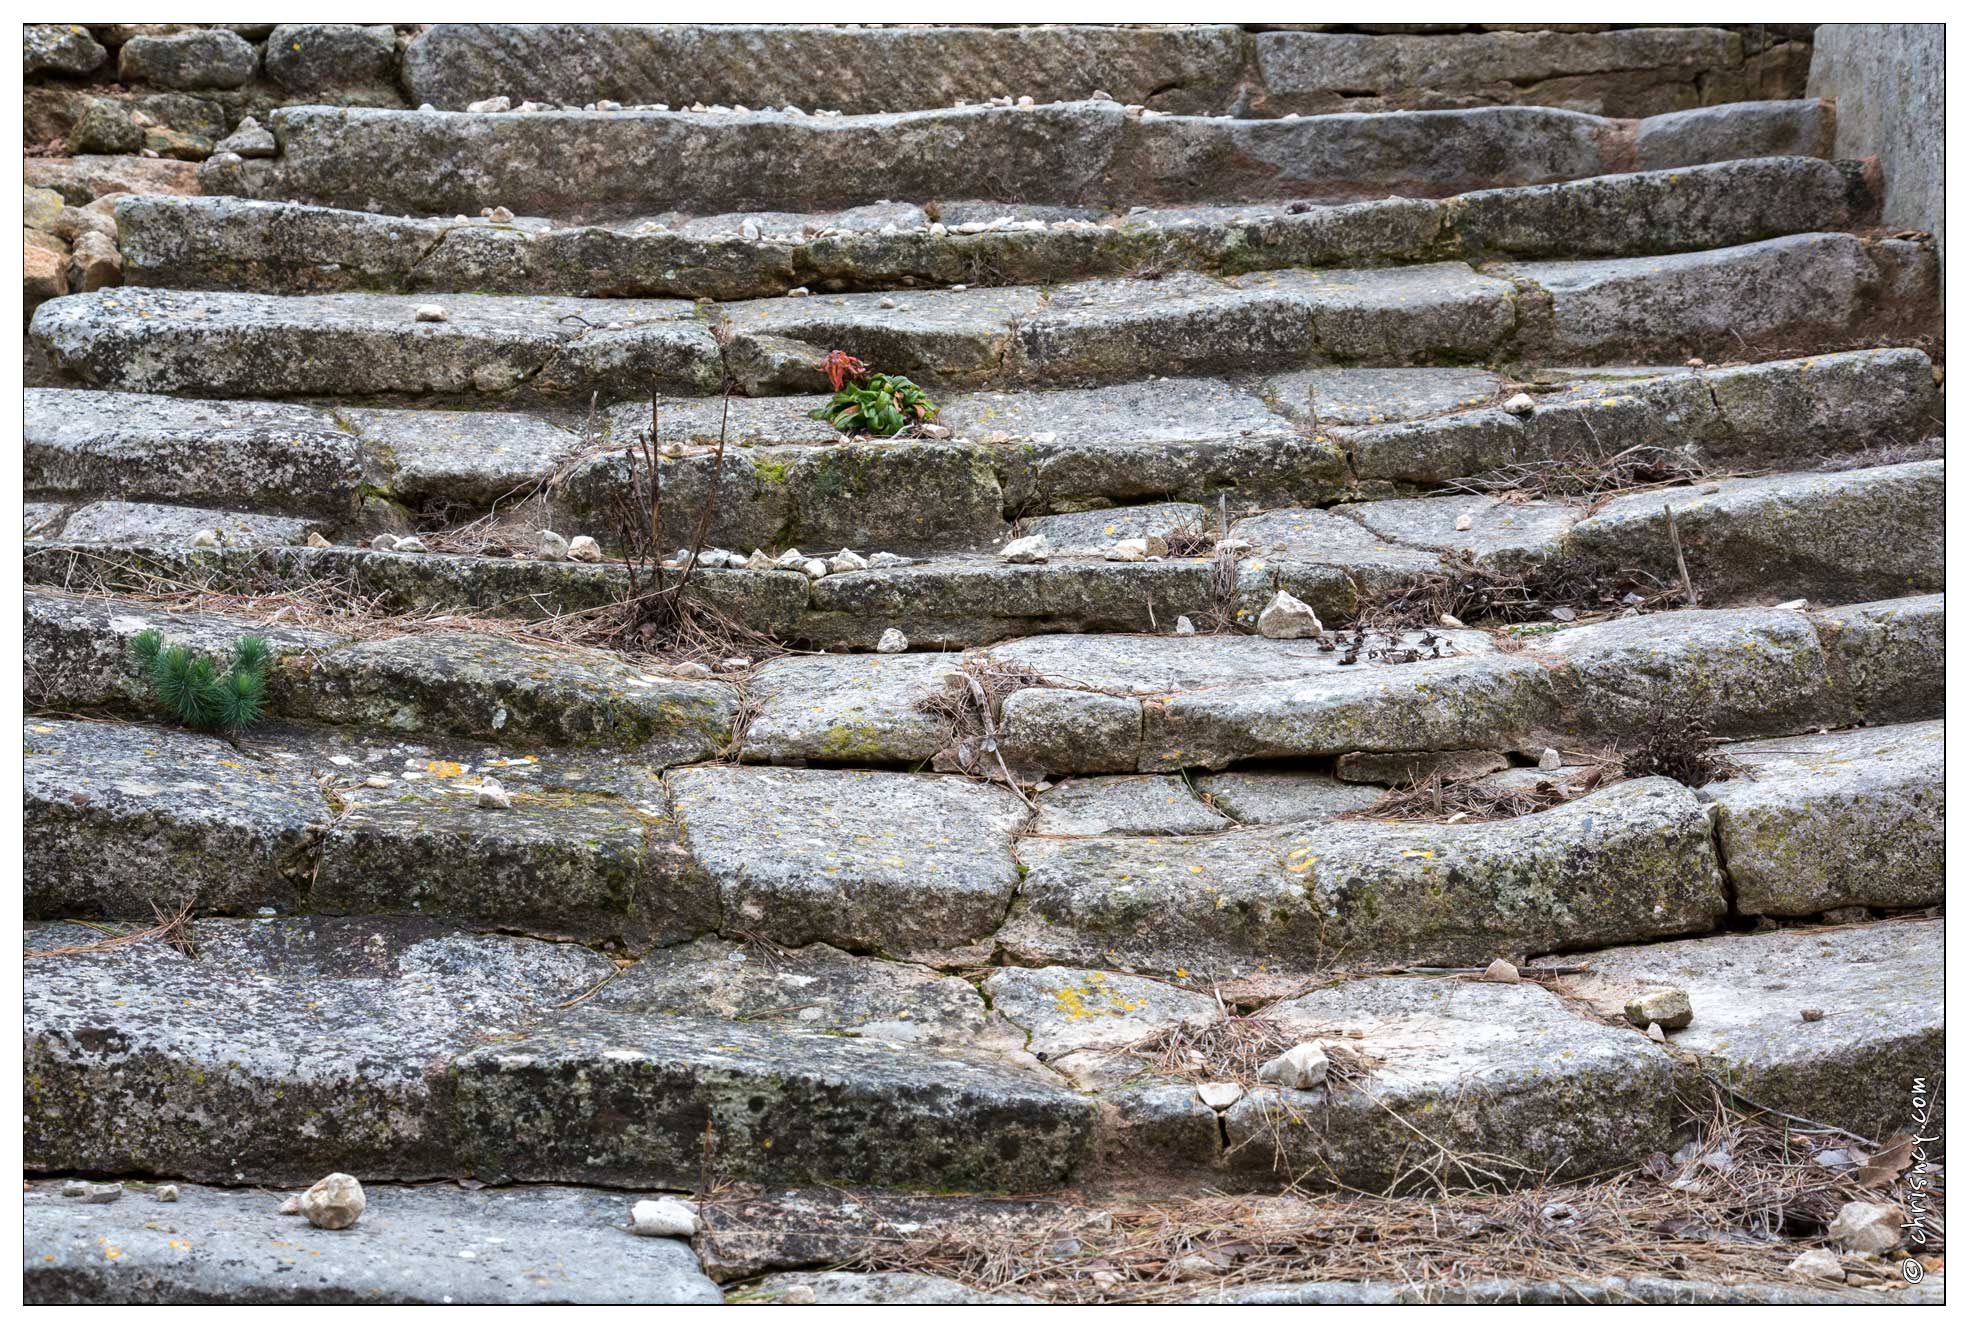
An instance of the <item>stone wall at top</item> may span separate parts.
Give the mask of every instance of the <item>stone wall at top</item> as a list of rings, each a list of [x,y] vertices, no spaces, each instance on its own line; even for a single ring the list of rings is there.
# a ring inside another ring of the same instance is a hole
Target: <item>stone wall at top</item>
[[[1888,225],[1931,231],[1941,247],[1944,227],[1944,24],[1824,24],[1818,29],[1808,80],[1808,95],[1837,101],[1835,153],[1840,158],[1878,157],[1883,177],[1882,219]]]

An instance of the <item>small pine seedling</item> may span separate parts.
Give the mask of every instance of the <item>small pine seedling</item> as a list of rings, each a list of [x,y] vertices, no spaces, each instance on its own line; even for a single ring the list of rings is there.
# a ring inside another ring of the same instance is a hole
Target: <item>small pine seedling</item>
[[[171,717],[186,727],[235,735],[257,722],[265,711],[267,674],[273,657],[266,640],[256,636],[241,637],[234,643],[230,664],[222,674],[217,663],[180,645],[166,645],[160,631],[150,628],[134,638],[129,649],[132,660],[148,678],[154,698]]]

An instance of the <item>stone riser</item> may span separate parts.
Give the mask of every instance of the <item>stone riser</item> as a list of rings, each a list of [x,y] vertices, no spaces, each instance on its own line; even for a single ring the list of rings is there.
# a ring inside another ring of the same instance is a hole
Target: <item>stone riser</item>
[[[851,32],[818,25],[440,24],[415,39],[405,51],[404,79],[410,102],[456,111],[494,94],[549,103],[796,105],[855,113],[899,111],[1027,94],[1042,102],[1083,97],[1098,88],[1118,100],[1172,113],[1277,115],[1508,104],[1557,105],[1609,115],[1648,115],[1747,98],[1800,96],[1810,41],[1757,28],[1664,27],[1605,32],[1443,30],[1429,33],[1250,32],[1228,24],[1116,29],[1089,25],[867,28]]]
[[[1270,1185],[1275,1165],[1313,1185],[1385,1186],[1416,1163],[1417,1134],[1462,1154],[1482,1154],[1505,1184],[1551,1169],[1563,1177],[1628,1165],[1674,1147],[1683,1130],[1677,1095],[1697,1083],[1695,1059],[1760,1096],[1870,1134],[1886,1134],[1907,1110],[1900,1093],[1853,1076],[1826,1096],[1812,1073],[1860,1051],[1899,1072],[1940,1054],[1940,922],[1641,946],[1591,957],[1608,972],[1560,982],[1614,1018],[1604,1025],[1540,987],[1422,978],[1364,978],[1277,1003],[1263,1013],[1296,1036],[1348,1042],[1376,1060],[1359,1088],[1247,1092],[1220,1115],[1198,1102],[1193,1084],[1144,1074],[1124,1049],[1152,1032],[1215,1019],[1208,995],[1110,971],[1002,969],[984,979],[994,1003],[927,970],[812,948],[766,966],[737,942],[654,955],[568,1010],[564,1006],[615,968],[576,948],[377,919],[198,925],[199,961],[154,944],[28,963],[26,1164],[34,1171],[144,1172],[231,1183],[295,1184],[345,1166],[373,1182],[429,1175],[695,1188],[708,1156],[723,1179],[1031,1191],[1102,1177],[1112,1166],[1210,1178],[1230,1190]],[[1693,992],[1698,1022],[1660,1048],[1619,1018],[1624,997],[1666,970]],[[30,949],[91,936],[59,924],[29,932]],[[1823,1002],[1829,1018],[1801,1034],[1793,1004]],[[1867,985],[1818,960],[1827,951],[1882,980]],[[914,1024],[883,1023],[880,1004],[907,1002]],[[1062,1050],[1041,1064],[1023,1046]]]
[[[1441,202],[1395,198],[1336,207],[1264,206],[1057,216],[1057,210],[944,202],[935,213],[899,204],[842,214],[677,217],[599,227],[439,219],[417,221],[372,213],[224,198],[131,197],[117,208],[126,283],[137,286],[303,293],[343,290],[480,291],[603,297],[672,296],[726,300],[781,295],[794,286],[829,292],[935,285],[1055,284],[1157,269],[1236,274],[1272,268],[1364,266],[1445,259],[1618,257],[1721,248],[1793,233],[1842,230],[1870,221],[1876,206],[1862,165],[1800,157],[1756,160],[1464,195]],[[973,234],[949,228],[999,223],[1004,218],[1019,226]]]
[[[728,430],[722,402],[672,398],[656,403],[662,441],[686,452],[663,463],[667,543],[689,542],[714,475],[721,476],[707,540],[722,547],[918,553],[983,548],[1003,541],[1014,519],[1156,498],[1236,512],[1435,487],[1533,460],[1679,442],[1709,465],[1786,469],[1882,444],[1910,444],[1941,432],[1941,401],[1927,356],[1911,350],[1859,352],[1706,371],[1543,375],[1534,412],[1516,417],[1486,404],[1503,392],[1504,377],[1479,371],[1310,371],[1247,384],[1216,380],[1168,380],[1086,391],[961,395],[939,402],[949,441],[851,442],[811,415],[825,398],[733,400]],[[35,388],[26,395],[23,467],[30,498],[69,505],[96,497],[312,517],[327,535],[364,534],[391,504],[456,520],[540,489],[551,501],[556,528],[613,543],[629,447],[649,429],[650,407],[627,403],[601,421],[607,443],[540,417],[518,413],[342,410]],[[157,541],[167,533],[88,522],[65,538]],[[726,430],[729,455],[719,470],[708,452]],[[291,527],[269,526],[255,541],[292,539]],[[36,534],[58,538],[64,523],[51,514]]]
[[[1061,287],[916,292],[903,301],[867,294],[730,302],[703,317],[687,302],[453,295],[437,297],[446,321],[418,322],[415,296],[270,296],[123,288],[50,300],[34,313],[32,339],[71,383],[124,390],[224,397],[405,395],[438,398],[643,398],[651,391],[707,395],[729,374],[749,396],[823,390],[822,357],[835,348],[937,387],[1070,385],[1147,377],[1347,364],[1676,362],[1693,353],[1726,360],[1764,347],[1819,352],[1928,334],[1939,306],[1933,246],[1819,233],[1661,258],[1495,264],[1478,271],[1457,262],[1387,269],[1259,272],[1222,280],[1189,273]]]
[[[1399,195],[1439,198],[1466,191],[1774,155],[1828,156],[1832,108],[1816,101],[1753,102],[1632,122],[1530,107],[1255,120],[1128,113],[1117,103],[1092,101],[1006,109],[980,107],[829,119],[769,112],[704,117],[675,112],[468,114],[304,107],[273,113],[277,153],[270,159],[214,158],[200,168],[201,192],[427,216],[477,215],[486,207],[579,221],[633,216],[673,208],[693,212],[854,207],[882,199],[921,203],[949,196],[952,162],[993,185],[993,196],[1024,203],[1084,206],[1306,199],[1332,203]]]

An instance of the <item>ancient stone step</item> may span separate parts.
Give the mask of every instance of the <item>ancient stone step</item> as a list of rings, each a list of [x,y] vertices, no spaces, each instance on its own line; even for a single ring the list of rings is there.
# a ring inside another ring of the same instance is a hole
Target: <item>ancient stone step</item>
[[[1487,265],[1484,272],[1520,283],[1518,353],[1550,361],[1606,362],[1626,356],[1690,354],[1719,360],[1747,354],[1830,348],[1888,325],[1917,336],[1936,324],[1940,303],[1937,257],[1931,246],[1909,241],[1864,242],[1855,236],[1826,234],[1790,236],[1729,248],[1647,258],[1584,259]]]
[[[1741,766],[1741,773],[1706,787],[1703,795],[1715,801],[1719,844],[1729,872],[1735,909],[1742,914],[1792,916],[1857,907],[1914,908],[1943,904],[1943,723],[1931,721],[1729,745],[1722,750]]]
[[[404,51],[404,78],[412,100],[455,111],[495,94],[550,103],[809,105],[860,114],[1030,94],[1042,102],[1103,92],[1117,100],[1175,113],[1278,115],[1523,103],[1557,105],[1615,116],[1645,115],[1755,96],[1801,96],[1807,41],[1754,42],[1725,28],[1668,27],[1589,31],[1479,31],[1437,34],[1270,31],[1252,34],[1229,25],[836,28],[818,25],[550,24],[439,24],[418,35]]]
[[[177,1184],[177,1200],[159,1208],[156,1185],[131,1183],[115,1205],[82,1204],[61,1195],[59,1181],[29,1184],[24,1199],[26,1298],[30,1304],[420,1304],[561,1304],[590,1301],[661,1305],[721,1303],[723,1294],[702,1270],[687,1241],[633,1236],[626,1229],[632,1197],[609,1191],[555,1187],[470,1190],[452,1186],[365,1185],[366,1211],[352,1228],[320,1234],[301,1217],[279,1215],[279,1199],[263,1190]]]
[[[1462,826],[1358,822],[1236,831],[1200,838],[1108,837],[1066,842],[1030,865],[1011,916],[995,940],[1005,954],[1025,963],[1114,964],[1164,975],[1180,970],[1216,978],[1249,977],[1261,968],[1306,973],[1341,963],[1486,964],[1492,958],[1569,946],[1643,940],[1711,929],[1727,912],[1722,877],[1704,814],[1692,791],[1655,777],[1619,784],[1550,810],[1505,821]]]
[[[1329,206],[1277,203],[1106,211],[1001,203],[938,202],[935,214],[909,203],[813,214],[733,213],[694,218],[671,212],[590,226],[557,226],[547,219],[407,218],[369,212],[222,197],[129,196],[117,213],[126,282],[141,286],[299,293],[334,290],[487,291],[585,296],[765,297],[799,286],[824,291],[886,289],[928,284],[1045,284],[1124,275],[1150,266],[1225,274],[1284,267],[1344,267],[1445,258],[1615,256],[1716,248],[1797,232],[1841,230],[1871,219],[1873,201],[1859,165],[1806,157],[1777,157],[1472,193],[1444,201],[1392,198]]]
[[[652,383],[680,392],[715,391],[721,376],[717,346],[690,304],[449,295],[441,299],[443,321],[420,321],[416,300],[361,294],[291,297],[192,293],[119,287],[41,306],[35,335],[59,367],[83,383],[134,391],[191,392],[222,396],[429,394],[467,395],[605,393],[615,397],[648,390]]]
[[[709,937],[620,967],[576,946],[448,931],[430,922],[361,918],[193,923],[190,956],[157,939],[44,955],[102,937],[70,923],[28,930],[29,1167],[39,1172],[182,1176],[194,1182],[297,1186],[333,1166],[353,1167],[371,1184],[440,1174],[495,1182],[581,1180],[626,1188],[699,1186],[707,1150],[729,1180],[1032,1191],[1144,1169],[1242,1189],[1297,1175],[1309,1184],[1415,1188],[1450,1176],[1450,1147],[1486,1186],[1633,1165],[1672,1142],[1679,1116],[1675,1062],[1639,1030],[1595,1023],[1542,988],[1424,977],[1370,978],[1306,990],[1303,981],[1257,1013],[1284,1037],[1326,1041],[1336,1062],[1326,1088],[1292,1091],[1254,1084],[1250,1065],[1171,1062],[1156,1051],[1164,1034],[1205,1032],[1225,1018],[1214,994],[1106,969],[973,969],[985,989],[929,969],[814,946],[793,950]],[[381,1184],[363,1221],[382,1229],[398,1191]]]
[[[678,842],[668,797],[655,775],[564,750],[516,757],[488,745],[357,731],[262,726],[237,748],[216,737],[160,726],[30,719],[24,731],[29,819],[24,858],[30,916],[141,919],[188,902],[202,915],[314,912],[377,914],[417,913],[641,946],[681,942],[720,924],[718,893]],[[505,807],[484,807],[480,792],[493,783],[506,791]],[[168,877],[156,871],[160,851],[171,865]]]
[[[772,110],[703,114],[645,111],[482,114],[290,107],[272,113],[278,153],[270,159],[230,160],[223,153],[201,167],[199,192],[419,215],[479,215],[483,208],[585,221],[640,215],[672,207],[694,212],[859,206],[883,199],[922,203],[947,197],[955,160],[1004,198],[1029,203],[1084,206],[1298,199],[1341,203],[1396,193],[1422,197],[1604,174],[1629,168],[1670,169],[1746,157],[1824,155],[1832,109],[1818,102],[1743,103],[1633,122],[1540,108],[1512,107],[1252,120],[1126,111],[1120,102],[1084,101],[1025,107],[973,107],[832,118]],[[450,168],[458,160],[474,163],[468,177]]]
[[[1694,1023],[1668,1034],[1670,1048],[1697,1058],[1703,1071],[1758,1105],[1883,1140],[1906,1126],[1930,1136],[1939,1130],[1943,1028],[1943,921],[1929,919],[1703,938],[1565,957],[1565,963],[1590,963],[1590,973],[1558,980],[1563,989],[1590,1002],[1609,1019],[1623,1020],[1626,1000],[1652,988],[1671,985],[1688,992]],[[1916,1094],[1934,1109],[1925,1128],[1916,1122]]]
[[[666,397],[655,403],[661,441],[683,452],[663,462],[667,542],[688,544],[714,480],[719,499],[706,538],[721,547],[943,551],[1002,542],[1012,517],[1167,497],[1204,505],[1202,526],[1216,530],[1218,500],[1236,512],[1438,485],[1536,461],[1611,454],[1671,437],[1713,466],[1787,469],[1939,432],[1941,404],[1927,356],[1909,349],[1865,351],[1700,371],[1675,369],[1609,379],[1584,370],[1545,373],[1530,414],[1509,414],[1493,405],[1504,379],[1481,370],[1318,369],[1247,381],[1169,378],[1087,389],[957,394],[938,398],[946,440],[849,440],[812,415],[823,397],[716,400]],[[650,405],[625,402],[593,429],[538,413],[347,408],[336,412],[252,401],[192,401],[146,394],[30,389],[25,397],[24,470],[30,495],[64,503],[100,496],[312,515],[334,535],[381,517],[364,496],[456,519],[544,491],[561,529],[614,542],[635,439],[649,431]],[[1348,510],[1388,536],[1439,544],[1432,523],[1378,525],[1380,509]],[[1441,546],[1485,548],[1480,531]],[[712,455],[722,431],[729,447],[721,464]]]
[[[1258,759],[1475,749],[1539,753],[1548,742],[1578,750],[1638,739],[1673,705],[1686,705],[1713,734],[1748,738],[1939,715],[1941,597],[1914,598],[1812,613],[1773,609],[1672,611],[1558,630],[1508,633],[1525,649],[1503,650],[1489,634],[1457,631],[1372,636],[1352,664],[1343,647],[1235,636],[1030,636],[971,653],[1007,689],[998,723],[1007,759],[1056,774],[1211,769]],[[741,750],[752,761],[914,765],[945,751],[952,734],[924,706],[946,690],[958,656],[789,656],[759,668],[749,687],[757,708]],[[1890,709],[1881,701],[1900,688],[1907,704]]]
[[[1678,587],[1683,566],[1705,604],[1807,598],[1822,603],[1901,595],[1942,588],[1942,462],[1934,461],[1837,471],[1766,475],[1639,491],[1595,504],[1543,501],[1522,504],[1475,494],[1345,505],[1336,509],[1392,544],[1439,551],[1503,570],[1529,571],[1558,560],[1611,574],[1647,576],[1664,588]]]
[[[580,948],[517,938],[456,933],[420,920],[310,919],[191,925],[195,959],[157,941],[25,961],[31,975],[25,1058],[30,1079],[23,1161],[31,1171],[181,1176],[201,1183],[304,1185],[338,1169],[375,1181],[463,1175],[456,1128],[456,1084],[448,1065],[488,1040],[507,1041],[615,972],[608,959]],[[101,934],[73,924],[50,924],[27,932],[28,953],[99,943]]]
[[[466,295],[434,297],[446,321],[421,323],[414,298],[362,295],[274,296],[119,288],[50,300],[36,311],[30,334],[66,377],[83,386],[202,395],[638,397],[649,390],[710,393],[725,367],[751,396],[818,389],[820,357],[834,348],[938,386],[1050,385],[1341,363],[1372,366],[1521,357],[1582,362],[1681,356],[1692,348],[1718,357],[1765,345],[1793,349],[1854,342],[1876,332],[1925,333],[1937,286],[1932,247],[1819,233],[1661,258],[1491,265],[1484,273],[1452,262],[1377,269],[1269,270],[1221,280],[1193,273],[1068,285],[924,291],[899,299],[869,293],[732,302],[715,310],[724,356],[710,324],[681,302]]]
[[[162,612],[138,603],[39,593],[29,596],[25,633],[35,670],[29,691],[43,706],[157,714],[147,681],[128,657],[129,642],[148,628],[160,629],[167,641],[219,656],[241,635],[262,635],[272,648],[268,714],[394,731],[476,738],[510,748],[542,743],[592,746],[605,751],[632,751],[656,766],[713,756],[727,745],[738,697],[728,683],[650,674],[612,653],[523,642],[495,634],[445,631],[361,640],[215,614]]]

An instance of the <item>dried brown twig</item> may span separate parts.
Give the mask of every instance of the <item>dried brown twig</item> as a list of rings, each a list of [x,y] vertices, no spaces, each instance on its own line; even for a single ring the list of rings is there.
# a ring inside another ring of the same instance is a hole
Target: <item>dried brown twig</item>
[[[191,926],[193,902],[189,897],[170,912],[153,901],[152,909],[157,921],[153,926],[120,933],[108,933],[106,925],[84,920],[68,920],[78,925],[105,934],[100,941],[25,952],[24,959],[42,959],[95,953],[151,940],[161,941],[188,958],[197,958],[196,938]]]
[[[1410,784],[1392,789],[1372,804],[1340,814],[1341,819],[1376,821],[1438,822],[1481,822],[1514,818],[1554,807],[1620,777],[1616,768],[1600,765],[1569,773],[1564,780],[1541,780],[1529,785],[1494,781],[1487,777],[1451,780],[1434,771]]]

